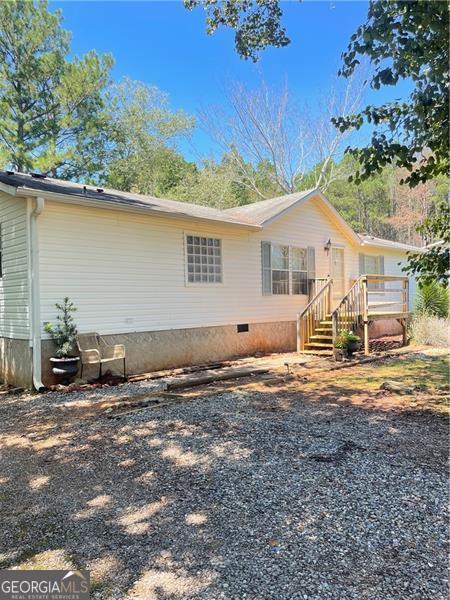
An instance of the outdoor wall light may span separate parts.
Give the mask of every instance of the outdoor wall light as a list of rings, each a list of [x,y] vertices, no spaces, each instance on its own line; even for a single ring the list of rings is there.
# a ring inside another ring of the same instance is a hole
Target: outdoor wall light
[[[324,251],[328,254],[331,248],[332,243],[330,238],[324,245]]]

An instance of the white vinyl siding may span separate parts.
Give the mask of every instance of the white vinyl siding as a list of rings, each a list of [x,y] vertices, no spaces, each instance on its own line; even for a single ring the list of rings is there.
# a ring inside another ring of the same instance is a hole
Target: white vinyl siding
[[[323,248],[328,238],[346,248],[345,275],[347,284],[358,275],[358,246],[351,247],[347,238],[313,200],[309,202],[260,231],[251,232],[230,226],[76,206],[47,201],[43,213],[39,218],[41,307],[41,322],[55,319],[54,303],[67,295],[77,306],[76,321],[80,331],[98,331],[104,334],[217,326],[230,324],[293,321],[308,301],[307,296],[288,294],[273,295],[264,290],[262,271],[268,269],[261,256],[267,255],[266,239],[277,245],[315,250],[315,277],[326,277],[329,273],[329,257]],[[186,285],[186,235],[192,234],[221,241],[223,277],[223,284]]]
[[[29,290],[28,267],[29,254],[28,247],[28,235],[27,204],[25,199],[13,197],[0,192],[1,263],[0,294],[0,337],[6,337],[18,339],[29,339]]]

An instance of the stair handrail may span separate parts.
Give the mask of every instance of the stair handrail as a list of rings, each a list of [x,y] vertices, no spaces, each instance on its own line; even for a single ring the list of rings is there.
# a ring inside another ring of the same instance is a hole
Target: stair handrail
[[[315,327],[315,322],[320,320],[326,316],[330,311],[331,305],[331,293],[332,279],[328,277],[325,284],[308,303],[302,312],[297,315],[297,351],[303,351],[305,348],[305,344],[309,342],[311,335],[313,335]],[[315,311],[316,307],[320,310]]]
[[[342,331],[357,327],[361,318],[365,321],[367,320],[367,309],[368,305],[367,286],[367,275],[361,275],[355,280],[353,284],[345,295],[340,301],[332,313],[332,333],[333,347],[337,338]]]

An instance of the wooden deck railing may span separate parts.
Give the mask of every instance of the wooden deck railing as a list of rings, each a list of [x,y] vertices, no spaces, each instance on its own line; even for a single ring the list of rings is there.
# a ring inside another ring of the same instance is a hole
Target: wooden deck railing
[[[314,280],[314,286],[317,290],[311,300],[303,311],[297,315],[297,350],[302,352],[305,348],[305,344],[309,342],[311,337],[314,333],[318,322],[325,319],[329,316],[331,307],[331,292],[332,280],[328,278],[326,279],[318,279]]]
[[[377,319],[384,319],[395,318],[401,320],[404,333],[404,340],[406,336],[406,325],[403,321],[409,315],[409,282],[408,277],[383,275],[362,275],[355,281],[350,289],[332,313],[333,346],[340,333],[346,330],[355,330],[363,324],[364,330],[364,345],[365,353],[369,354],[369,338],[368,329],[370,321]]]
[[[331,320],[332,320],[333,346],[337,338],[343,331],[353,330],[357,329],[365,313],[366,296],[367,296],[366,290],[367,284],[365,276],[360,276],[353,284],[348,292],[342,299],[332,313]]]

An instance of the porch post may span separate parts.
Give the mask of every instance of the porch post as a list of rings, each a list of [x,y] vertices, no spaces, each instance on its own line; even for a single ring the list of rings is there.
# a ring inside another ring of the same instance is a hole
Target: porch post
[[[363,296],[363,310],[364,332],[364,351],[365,355],[369,355],[369,331],[368,308],[368,286],[367,277],[362,278]]]
[[[364,351],[365,355],[369,355],[369,325],[368,321],[364,321]]]

